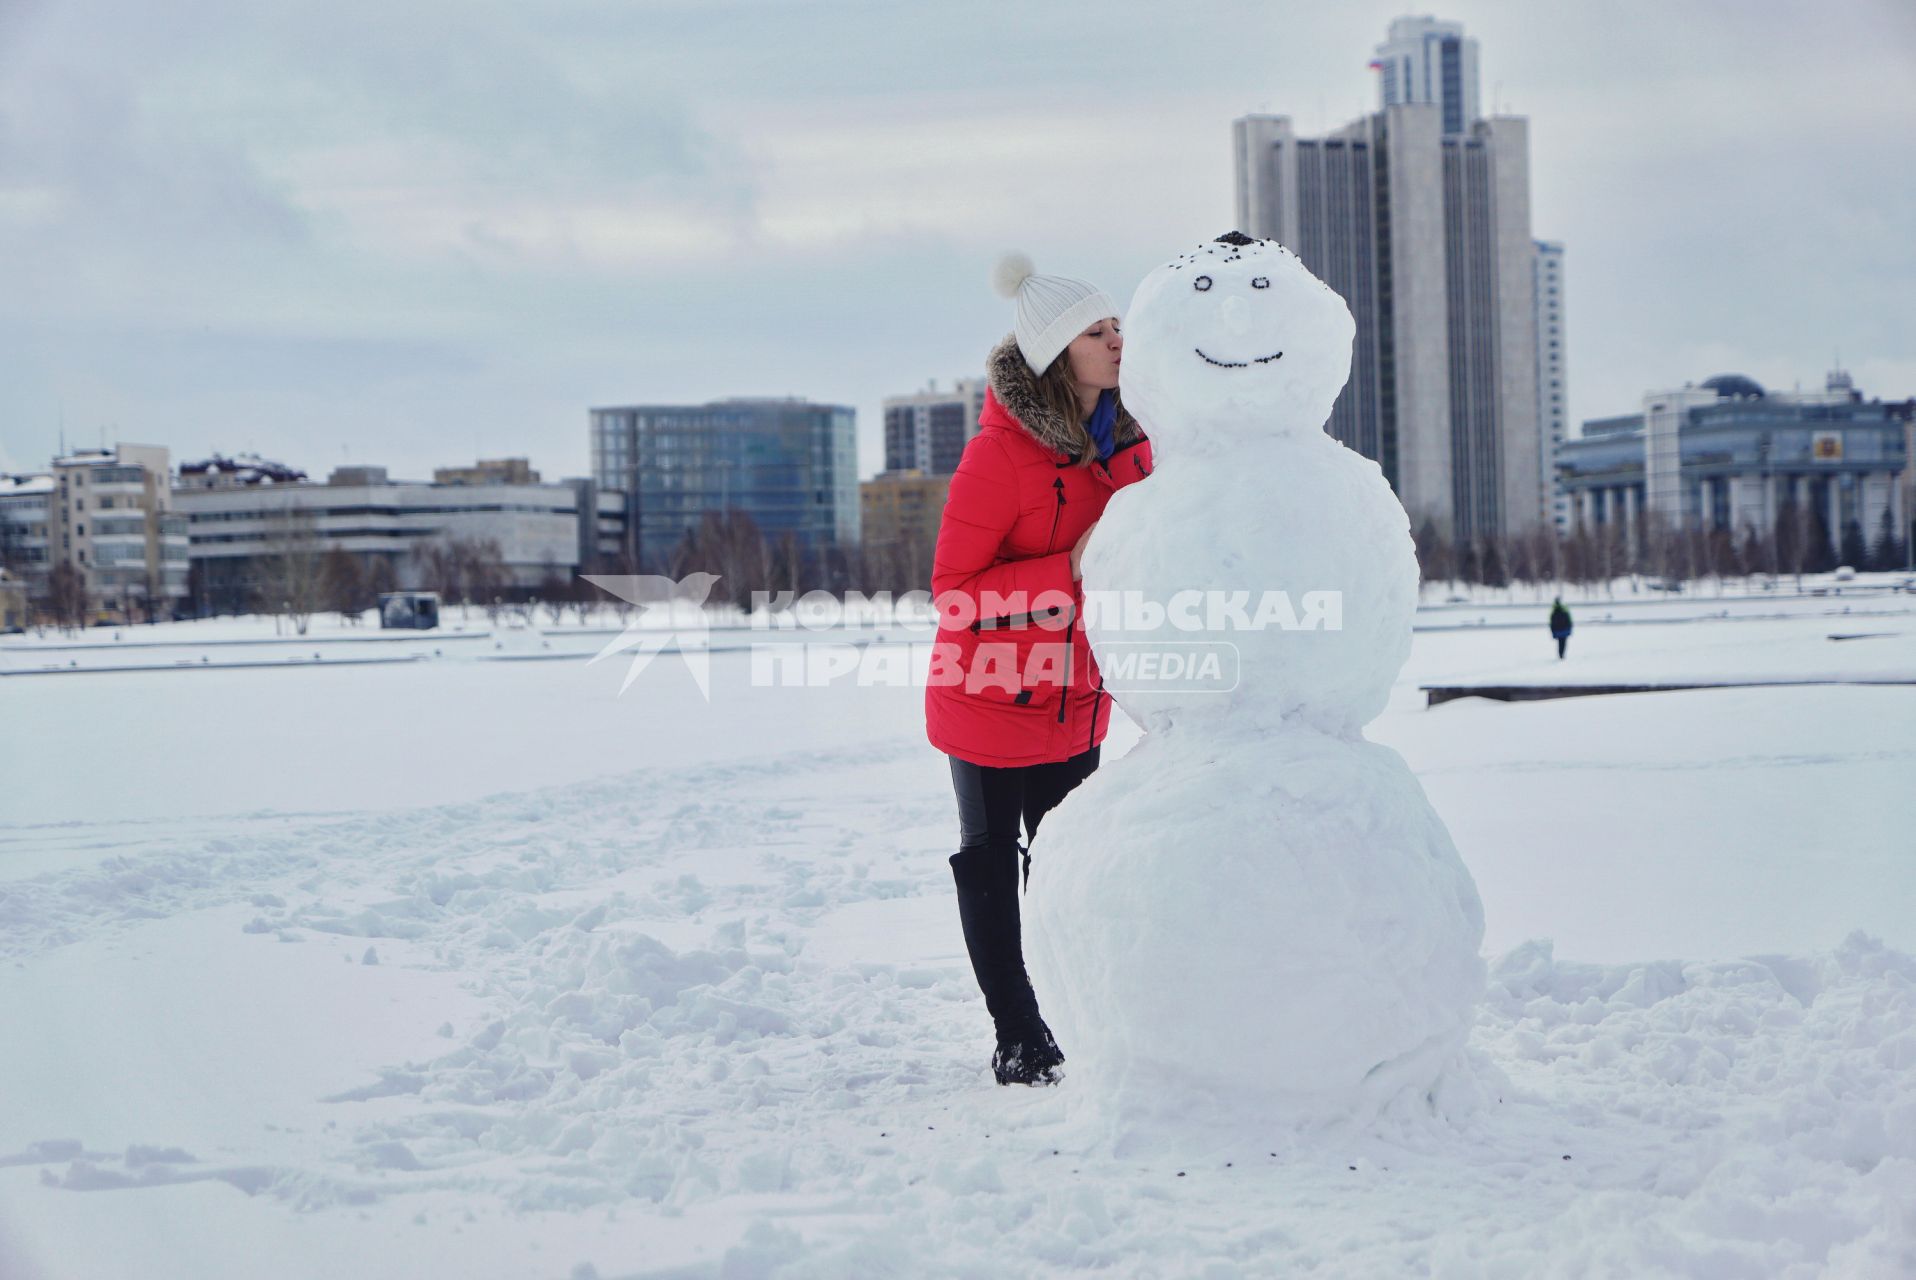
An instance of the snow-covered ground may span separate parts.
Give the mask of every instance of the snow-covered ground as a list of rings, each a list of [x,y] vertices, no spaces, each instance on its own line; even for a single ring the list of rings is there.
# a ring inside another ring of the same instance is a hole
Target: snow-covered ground
[[[1916,853],[1908,796],[1916,749],[1916,686],[1758,687],[1425,709],[1420,685],[1439,682],[1790,677],[1916,680],[1916,598],[1847,584],[1843,595],[1584,603],[1567,662],[1558,663],[1536,606],[1477,599],[1423,610],[1411,659],[1371,736],[1403,753],[1448,825],[1484,896],[1493,981],[1473,1041],[1496,1099],[1454,1125],[1397,1118],[1370,1132],[1290,1133],[1256,1115],[1232,1138],[1118,1148],[1073,1122],[1069,1091],[1006,1091],[989,1083],[989,1025],[964,960],[945,860],[956,834],[945,761],[924,743],[916,687],[751,688],[747,652],[714,652],[708,702],[676,658],[658,657],[622,697],[623,661],[585,662],[608,637],[577,626],[387,637],[320,619],[309,637],[274,641],[270,619],[0,641],[0,670],[73,669],[0,678],[0,1277],[611,1277],[1106,1274],[1137,1276],[1916,1276]],[[857,638],[904,653],[923,633],[900,626]],[[772,637],[712,633],[713,650]]]

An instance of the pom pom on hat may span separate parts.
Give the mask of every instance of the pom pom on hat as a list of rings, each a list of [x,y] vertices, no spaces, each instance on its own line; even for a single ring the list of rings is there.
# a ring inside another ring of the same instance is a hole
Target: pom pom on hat
[[[1008,299],[1015,299],[1025,280],[1035,274],[1034,264],[1028,255],[1015,251],[1004,254],[993,268],[992,280],[994,289],[999,295]]]
[[[991,274],[995,290],[1004,297],[1016,300],[1015,336],[1026,363],[1034,374],[1041,374],[1068,344],[1092,324],[1118,314],[1117,307],[1105,293],[1087,282],[1066,277],[1037,275],[1029,255],[1014,251],[1000,258]]]

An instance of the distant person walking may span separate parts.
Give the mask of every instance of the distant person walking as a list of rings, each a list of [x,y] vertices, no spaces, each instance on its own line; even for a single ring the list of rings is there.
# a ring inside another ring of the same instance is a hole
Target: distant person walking
[[[1572,622],[1570,614],[1563,604],[1560,598],[1555,598],[1549,618],[1550,633],[1556,641],[1559,659],[1564,659],[1568,639],[1572,630]]]

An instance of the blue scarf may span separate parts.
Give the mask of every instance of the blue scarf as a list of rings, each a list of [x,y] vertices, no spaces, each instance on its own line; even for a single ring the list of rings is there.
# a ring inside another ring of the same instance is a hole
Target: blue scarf
[[[1115,448],[1114,436],[1117,410],[1116,392],[1108,389],[1101,392],[1098,402],[1086,426],[1097,449],[1101,460],[1108,460]]]

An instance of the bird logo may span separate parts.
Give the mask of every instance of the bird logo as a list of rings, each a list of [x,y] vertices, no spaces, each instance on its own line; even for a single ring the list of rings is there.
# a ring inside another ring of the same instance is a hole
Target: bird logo
[[[674,651],[683,659],[706,701],[710,700],[708,625],[703,606],[720,575],[695,571],[678,581],[662,575],[580,575],[587,581],[637,608],[622,630],[588,662],[588,666],[628,649],[634,651],[618,693],[623,694],[658,653]]]

